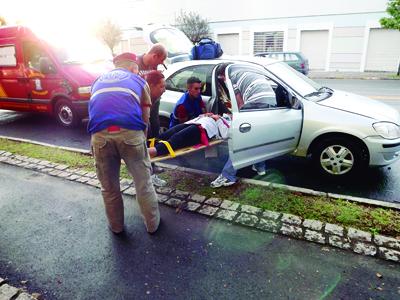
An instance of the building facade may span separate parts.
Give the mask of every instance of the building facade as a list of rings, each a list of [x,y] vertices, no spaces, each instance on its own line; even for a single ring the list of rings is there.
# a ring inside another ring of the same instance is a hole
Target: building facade
[[[221,43],[224,53],[232,55],[253,55],[260,52],[277,51],[300,51],[309,59],[310,70],[339,71],[381,71],[396,72],[400,58],[400,31],[381,28],[379,21],[382,17],[388,17],[386,12],[387,0],[338,0],[334,1],[320,0],[305,0],[301,1],[287,0],[274,1],[270,0],[251,0],[238,2],[227,0],[197,2],[195,6],[193,1],[175,0],[166,1],[158,0],[147,0],[146,5],[152,8],[148,21],[157,23],[174,24],[176,18],[181,11],[194,11],[207,19],[213,32],[214,39]]]

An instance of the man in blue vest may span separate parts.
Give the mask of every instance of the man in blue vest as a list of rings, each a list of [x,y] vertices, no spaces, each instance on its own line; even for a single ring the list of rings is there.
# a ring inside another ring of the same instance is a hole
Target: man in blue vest
[[[193,119],[197,117],[201,114],[206,113],[206,109],[203,101],[201,95],[201,80],[196,77],[190,77],[187,81],[187,92],[183,94],[176,104],[176,105],[170,118],[170,128],[176,125],[184,123],[189,120]]]
[[[151,179],[151,166],[146,144],[147,126],[149,119],[151,104],[150,94],[148,85],[144,79],[137,75],[138,69],[136,55],[132,53],[124,53],[113,58],[115,69],[99,77],[92,86],[91,97],[89,104],[89,117],[88,130],[91,135],[92,150],[96,164],[97,176],[100,182],[106,213],[111,231],[116,234],[123,232],[124,228],[124,210],[119,178],[120,174],[121,158],[125,161],[126,165],[134,180],[136,191],[136,197],[148,232],[152,233],[156,231],[159,225],[160,219],[157,197]]]

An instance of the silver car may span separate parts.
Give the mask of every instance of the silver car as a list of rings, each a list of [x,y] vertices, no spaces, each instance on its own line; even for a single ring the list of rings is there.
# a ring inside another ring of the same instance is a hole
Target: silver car
[[[208,110],[217,113],[221,113],[220,96],[217,88],[219,69],[224,69],[226,89],[232,102],[223,104],[231,110],[232,120],[228,141],[229,151],[234,167],[239,168],[289,153],[303,157],[311,157],[313,163],[322,174],[337,177],[348,176],[368,166],[379,167],[394,163],[400,156],[400,115],[398,111],[384,104],[365,97],[321,86],[283,63],[263,58],[247,58],[241,62],[239,58],[219,60],[189,61],[172,64],[164,73],[166,77],[166,91],[161,99],[160,111],[161,123],[164,129],[168,127],[170,115],[174,108],[176,102],[186,90],[186,80],[191,76],[198,76],[204,84],[202,94]],[[246,72],[255,73],[262,77],[265,82],[257,82],[265,87],[269,86],[274,92],[272,97],[266,97],[253,105],[240,105],[236,100],[235,92],[238,76]]]

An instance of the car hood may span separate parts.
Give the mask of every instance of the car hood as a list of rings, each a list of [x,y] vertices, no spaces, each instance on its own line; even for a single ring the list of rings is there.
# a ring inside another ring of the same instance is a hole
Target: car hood
[[[398,124],[400,123],[400,113],[396,110],[388,105],[378,101],[371,99],[367,97],[351,93],[338,90],[334,90],[333,96],[321,101],[317,104],[341,110],[375,119],[381,121],[385,121],[392,122]]]
[[[64,69],[67,74],[71,76],[80,86],[88,86],[92,85],[95,80],[102,74],[110,70],[113,68],[112,64],[104,63],[96,63],[94,64],[75,64],[65,65]]]

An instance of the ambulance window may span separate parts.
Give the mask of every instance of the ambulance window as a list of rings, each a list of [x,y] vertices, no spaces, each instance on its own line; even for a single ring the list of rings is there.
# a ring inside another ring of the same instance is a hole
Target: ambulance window
[[[55,73],[55,67],[51,62],[47,54],[44,50],[34,43],[30,42],[25,42],[23,45],[24,58],[24,62],[27,67],[43,73]]]
[[[14,67],[17,65],[16,58],[16,53],[15,46],[13,45],[9,45],[7,46],[1,46],[0,49],[0,66],[3,66]]]

